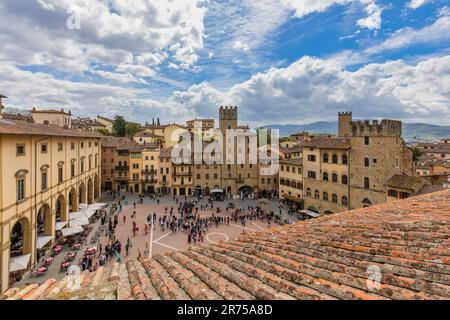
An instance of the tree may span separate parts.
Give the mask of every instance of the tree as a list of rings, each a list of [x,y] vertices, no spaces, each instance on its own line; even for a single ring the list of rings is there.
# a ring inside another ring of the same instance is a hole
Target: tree
[[[113,126],[113,132],[115,136],[120,137],[125,137],[126,135],[126,122],[123,116],[115,116],[115,120]]]
[[[97,133],[98,132],[104,136],[111,136],[111,133],[106,129],[97,129]]]
[[[127,136],[131,138],[138,132],[142,129],[140,127],[138,124],[132,123],[127,123],[125,127],[126,135]]]
[[[157,123],[158,127],[160,124],[160,120],[161,119],[157,118]]]
[[[412,153],[414,163],[415,162],[419,161],[418,160],[422,155],[422,153],[418,147],[414,147],[410,148],[410,149]]]

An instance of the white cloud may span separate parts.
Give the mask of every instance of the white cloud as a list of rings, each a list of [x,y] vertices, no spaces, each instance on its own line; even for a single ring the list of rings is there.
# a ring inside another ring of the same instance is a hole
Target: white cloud
[[[412,0],[407,4],[407,8],[408,7],[412,9],[416,9],[422,6],[428,2],[430,1],[428,0]]]
[[[3,45],[0,55],[0,61],[9,61],[24,65],[35,64],[49,66],[64,71],[81,73],[90,70],[95,66],[113,65],[129,63],[142,65],[146,67],[157,67],[170,57],[186,68],[191,68],[198,60],[197,52],[203,48],[204,25],[203,20],[206,11],[202,0],[164,0],[156,1],[136,0],[132,1],[116,0],[41,0],[34,2],[27,0],[2,0],[0,7],[2,18],[0,22],[0,41]],[[81,30],[71,30],[65,26],[70,13],[76,13],[80,20]]]
[[[238,40],[234,43],[233,48],[233,49],[237,50],[241,50],[245,52],[250,50],[248,46],[248,45],[245,44]]]
[[[218,90],[206,82],[191,86],[187,90],[177,91],[163,102],[150,97],[147,89],[124,88],[117,86],[55,79],[50,75],[20,70],[10,65],[0,65],[0,86],[2,93],[10,97],[6,102],[6,106],[30,109],[33,106],[44,108],[69,108],[77,114],[92,116],[101,113],[110,116],[121,113],[131,119],[143,122],[147,119],[157,116],[166,121],[179,121],[194,116],[217,116],[217,108],[221,105],[238,105],[240,109],[240,120],[254,124],[271,123],[297,123],[321,120],[335,120],[337,112],[351,108],[358,115],[370,118],[388,117],[409,120],[424,120],[445,124],[450,122],[450,55],[430,58],[414,65],[410,65],[400,60],[378,64],[370,64],[355,71],[346,71],[342,64],[332,59],[325,60],[309,57],[304,57],[285,68],[273,68],[253,76],[248,80],[233,86],[227,91]],[[123,81],[132,80],[132,75],[124,72]],[[102,76],[118,76],[113,73]]]
[[[352,3],[357,3],[363,5],[368,17],[357,20],[357,25],[363,28],[374,29],[380,29],[381,25],[381,15],[382,11],[381,7],[377,5],[376,0],[282,0],[288,8],[295,10],[295,15],[300,18],[312,13],[317,12],[324,12],[334,5],[346,5]]]

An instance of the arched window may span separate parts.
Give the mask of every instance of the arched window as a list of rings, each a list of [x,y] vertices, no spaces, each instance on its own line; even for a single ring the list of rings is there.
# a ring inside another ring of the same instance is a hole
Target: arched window
[[[342,158],[342,164],[346,164],[344,165],[348,164],[348,159],[347,155],[343,155]]]
[[[348,198],[345,196],[343,196],[341,200],[342,200],[342,205],[347,206],[348,204]]]
[[[320,197],[320,194],[319,189],[318,191],[316,188],[314,197],[317,199],[321,198]]]
[[[333,164],[337,164],[338,162],[338,158],[336,154],[333,154],[332,157],[332,162]]]
[[[323,161],[324,163],[328,163],[328,153],[324,153],[323,156]]]
[[[338,181],[338,177],[336,173],[333,173],[332,177],[332,181],[333,183],[337,183]]]
[[[328,201],[328,193],[327,192],[323,192],[323,199],[324,201]]]
[[[308,187],[306,192],[308,197],[311,197],[311,189],[309,188]]]
[[[362,204],[363,202],[363,207],[369,207],[373,204],[371,202],[368,198],[364,198],[366,199],[363,199]]]
[[[348,183],[348,177],[345,175],[343,175],[342,178],[342,184],[347,185]]]
[[[323,175],[323,181],[329,181],[328,173],[326,172],[324,172]]]
[[[338,202],[338,198],[336,194],[333,194],[332,197],[332,201],[333,203],[337,203]]]
[[[370,181],[368,177],[365,177],[364,180],[364,188],[366,189],[370,189]]]

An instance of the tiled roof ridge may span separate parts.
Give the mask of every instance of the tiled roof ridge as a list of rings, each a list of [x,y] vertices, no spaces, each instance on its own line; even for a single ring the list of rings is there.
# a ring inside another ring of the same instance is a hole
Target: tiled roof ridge
[[[450,299],[450,189],[439,192],[333,215],[320,217],[316,219],[245,234],[234,240],[190,248],[186,250],[155,255],[152,259],[141,258],[99,269],[95,272],[82,274],[81,289],[71,290],[70,276],[60,281],[48,280],[41,285],[31,284],[24,288],[12,288],[4,296],[14,299],[150,299],[205,299],[209,300],[228,299],[400,299]],[[367,285],[369,267],[378,267],[382,275],[379,290],[370,290]]]

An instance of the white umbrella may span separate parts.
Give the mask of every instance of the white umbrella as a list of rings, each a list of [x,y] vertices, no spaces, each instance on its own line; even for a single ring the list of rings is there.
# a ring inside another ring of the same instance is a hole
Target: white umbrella
[[[28,264],[31,256],[31,254],[26,254],[28,255],[17,256],[19,257],[14,257],[10,259],[10,272],[12,272],[26,269],[28,268]]]
[[[85,230],[80,226],[75,226],[73,227],[65,228],[61,230],[63,236],[69,236],[77,234],[82,232]]]
[[[37,245],[36,243],[37,249],[41,249],[49,242],[53,240],[53,236],[45,236],[41,237],[37,237]]]
[[[79,226],[88,225],[89,223],[89,219],[85,217],[83,217],[73,220],[70,221],[70,227]]]
[[[63,221],[61,222],[56,222],[55,228],[57,230],[55,231],[59,231],[63,229],[68,223],[68,221]]]

